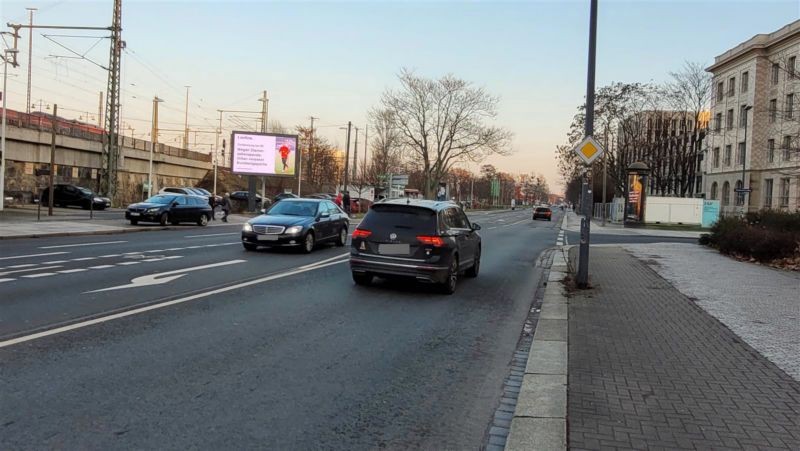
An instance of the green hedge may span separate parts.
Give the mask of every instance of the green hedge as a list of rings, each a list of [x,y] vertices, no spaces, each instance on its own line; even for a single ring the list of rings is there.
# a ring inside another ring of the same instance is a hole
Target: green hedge
[[[800,213],[789,213],[777,211],[765,210],[759,212],[749,213],[744,218],[730,217],[722,218],[712,226],[710,233],[701,236],[700,243],[714,247],[724,254],[747,258],[752,258],[760,262],[766,262],[800,255]]]

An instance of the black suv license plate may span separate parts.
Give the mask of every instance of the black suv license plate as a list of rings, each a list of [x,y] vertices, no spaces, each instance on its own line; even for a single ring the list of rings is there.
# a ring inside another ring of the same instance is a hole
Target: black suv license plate
[[[410,248],[409,244],[380,244],[379,247],[379,253],[385,255],[408,255],[410,252]]]

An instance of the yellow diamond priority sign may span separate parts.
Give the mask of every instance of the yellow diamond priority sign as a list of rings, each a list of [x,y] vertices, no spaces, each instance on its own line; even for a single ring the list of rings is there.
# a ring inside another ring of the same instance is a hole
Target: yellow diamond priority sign
[[[595,140],[591,136],[587,136],[584,140],[575,147],[574,151],[583,162],[587,165],[589,165],[603,154],[604,150],[602,146]]]

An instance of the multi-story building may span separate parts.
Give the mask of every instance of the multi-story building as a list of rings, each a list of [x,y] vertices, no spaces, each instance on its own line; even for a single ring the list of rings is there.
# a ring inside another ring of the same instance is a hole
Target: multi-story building
[[[800,153],[797,146],[800,141],[800,114],[797,110],[800,96],[800,70],[796,63],[800,50],[800,19],[772,33],[757,35],[716,57],[714,63],[706,70],[713,74],[711,120],[706,142],[704,189],[707,198],[720,200],[723,214],[731,214],[768,208],[792,211],[800,209]],[[751,192],[736,192],[742,188]]]

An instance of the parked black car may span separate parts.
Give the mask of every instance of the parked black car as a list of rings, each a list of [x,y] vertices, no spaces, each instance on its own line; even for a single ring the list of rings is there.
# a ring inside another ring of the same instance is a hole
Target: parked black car
[[[194,222],[201,226],[207,225],[212,216],[212,210],[205,197],[176,194],[159,194],[149,198],[143,202],[130,205],[126,211],[125,218],[135,225],[139,222],[157,222],[164,226],[169,222],[175,226],[181,222]]]
[[[274,202],[278,202],[284,199],[295,199],[300,197],[292,193],[280,193],[274,197]]]
[[[550,221],[552,220],[552,210],[548,207],[536,207],[533,212],[532,219],[535,220],[541,218]]]
[[[347,215],[332,202],[326,200],[297,198],[283,200],[274,204],[264,214],[252,219],[244,224],[241,236],[243,246],[247,250],[256,250],[258,246],[276,247],[295,246],[300,247],[305,253],[310,253],[318,242],[333,241],[338,246],[344,246],[347,239],[349,220]]]
[[[90,189],[69,184],[54,184],[53,206],[60,207],[78,206],[87,209],[102,210],[111,206],[111,200],[106,197],[100,197]],[[40,201],[43,205],[49,204],[49,189],[44,189],[41,194]]]
[[[249,191],[236,191],[231,193],[230,194],[230,199],[244,202],[248,202],[249,198]],[[262,202],[262,197],[256,193],[255,196],[255,203],[259,206]]]
[[[366,285],[372,282],[374,276],[395,276],[410,277],[420,281],[437,284],[444,293],[451,294],[455,291],[459,274],[464,273],[469,277],[477,277],[480,267],[481,248],[480,225],[471,223],[461,208],[455,203],[423,200],[395,199],[374,204],[353,233],[350,262],[353,280],[360,285]]]

